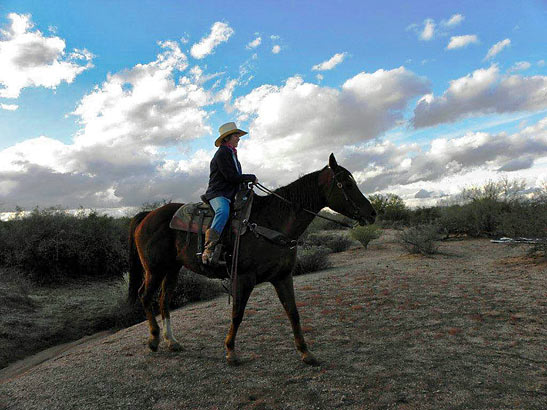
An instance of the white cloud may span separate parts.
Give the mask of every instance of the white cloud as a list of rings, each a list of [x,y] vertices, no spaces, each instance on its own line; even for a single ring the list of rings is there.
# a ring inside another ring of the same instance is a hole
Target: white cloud
[[[447,22],[443,21],[442,24],[447,27],[453,27],[460,24],[464,19],[464,16],[460,14],[453,14]]]
[[[493,65],[489,68],[477,70],[467,76],[451,81],[448,89],[439,98],[429,94],[421,98],[415,108],[413,122],[415,127],[425,127],[447,122],[455,121],[466,116],[479,115],[490,113],[503,113],[530,110],[540,110],[547,107],[547,76],[541,76],[524,77],[517,75],[505,76],[500,74],[497,65]]]
[[[91,62],[93,55],[86,50],[75,50],[67,55],[65,51],[65,41],[57,36],[49,37],[44,36],[40,31],[34,30],[30,15],[10,13],[7,18],[12,22],[4,29],[0,30],[0,97],[9,98],[18,98],[21,90],[27,87],[43,87],[55,89],[62,82],[71,83],[77,75],[93,66]]]
[[[492,177],[503,171],[519,171],[531,169],[535,161],[547,158],[547,116],[537,123],[511,135],[505,133],[493,134],[480,132],[467,134],[454,138],[437,138],[432,141],[428,150],[424,152],[416,146],[397,145],[388,142],[351,149],[345,152],[345,160],[341,164],[348,164],[352,170],[363,191],[368,192],[396,190],[400,192],[408,189],[415,195],[417,185],[429,191],[441,191],[457,187],[455,194],[460,188],[446,183],[447,179],[468,175],[473,172],[480,171],[485,175]]]
[[[252,41],[247,44],[246,48],[249,49],[253,49],[257,47],[261,44],[262,40],[263,39],[259,36]]]
[[[19,107],[18,105],[14,104],[5,104],[1,103],[0,106],[1,108],[5,110],[14,111],[18,109]]]
[[[423,30],[420,35],[420,39],[423,40],[428,41],[432,39],[434,35],[435,31],[435,25],[434,20],[430,19],[426,19],[424,22],[424,26]]]
[[[511,40],[507,38],[503,40],[498,42],[491,47],[484,58],[484,60],[488,60],[492,58],[500,52],[506,47],[507,47],[511,44]]]
[[[529,62],[525,61],[519,61],[521,62],[516,62],[509,70],[510,72],[521,71],[527,70],[527,69],[531,67],[531,65]]]
[[[332,69],[343,61],[347,55],[347,54],[348,53],[345,52],[341,53],[337,53],[328,60],[321,63],[313,66],[312,69],[314,71],[321,71],[330,70]]]
[[[447,50],[465,47],[473,43],[478,43],[478,37],[475,35],[463,35],[461,36],[452,36],[449,43],[446,48]]]
[[[278,54],[281,50],[281,47],[278,45],[274,45],[272,49],[272,53],[274,54]]]
[[[543,60],[539,60],[537,63],[538,66],[540,67],[544,67],[545,65],[545,60],[541,59]]]
[[[203,37],[200,42],[193,45],[190,52],[193,57],[197,59],[201,59],[212,53],[215,47],[222,43],[227,41],[233,35],[234,31],[228,24],[221,22],[215,22],[211,28],[211,32],[207,37]]]
[[[298,76],[289,78],[283,86],[264,85],[237,99],[233,105],[242,115],[239,120],[250,119],[250,138],[241,142],[241,155],[243,159],[268,180],[287,183],[297,173],[308,172],[325,165],[329,153],[336,147],[366,142],[380,135],[402,120],[404,110],[411,99],[428,90],[427,81],[402,67],[391,70],[379,70],[373,73],[362,72],[347,80],[339,90],[305,82]],[[280,166],[287,172],[281,176],[279,170]]]
[[[316,78],[319,82],[323,80],[324,78],[325,77],[321,74],[319,72],[316,76]]]
[[[108,76],[106,80],[81,99],[73,114],[78,117],[81,128],[74,137],[73,143],[67,144],[44,136],[25,141],[0,152],[0,201],[5,207],[61,204],[70,207],[82,205],[95,207],[133,205],[168,198],[181,199],[198,198],[207,185],[208,161],[203,161],[203,166],[186,169],[176,166],[170,168],[170,162],[165,159],[166,149],[178,148],[183,151],[188,141],[211,134],[212,130],[207,123],[209,115],[207,107],[216,103],[230,101],[236,80],[227,80],[221,89],[219,81],[208,89],[204,88],[205,81],[213,76],[204,73],[202,68],[195,66],[185,75],[189,63],[176,42],[167,41],[159,43],[162,50],[154,61],[133,67]]]

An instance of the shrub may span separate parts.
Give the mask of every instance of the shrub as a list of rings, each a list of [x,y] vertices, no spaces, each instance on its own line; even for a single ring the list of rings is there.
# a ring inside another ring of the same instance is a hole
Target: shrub
[[[377,213],[379,221],[388,222],[386,225],[393,222],[408,223],[410,216],[410,211],[405,204],[402,198],[395,194],[390,193],[386,194],[374,194],[369,197],[370,201]]]
[[[438,228],[434,225],[422,225],[420,226],[411,227],[399,233],[398,238],[399,241],[408,252],[412,254],[417,254],[430,255],[438,252],[438,245],[434,242],[438,240]]]
[[[331,253],[330,249],[322,246],[312,246],[308,247],[298,247],[297,259],[294,271],[294,275],[298,275],[312,272],[328,268],[330,265],[328,258],[329,253]]]
[[[313,233],[309,234],[305,240],[304,239],[303,247],[318,246],[323,246],[329,248],[332,252],[336,253],[346,251],[352,245],[352,240],[342,233],[327,232],[323,232]]]
[[[441,215],[438,221],[439,227],[449,234],[465,234],[473,237],[484,236],[505,236],[516,237],[520,236],[535,237],[544,237],[547,233],[547,204],[541,201],[524,199],[507,202],[488,198],[480,198],[463,205],[454,205],[440,209]]]
[[[419,207],[415,209],[409,211],[410,213],[410,217],[409,221],[411,225],[416,225],[433,224],[437,222],[441,216],[441,211],[440,207],[435,206],[433,207]]]
[[[179,273],[177,284],[170,302],[170,307],[173,309],[180,307],[189,302],[210,300],[224,292],[221,282],[217,280],[207,278],[191,271],[183,267]]]
[[[116,223],[113,217],[101,216],[94,212],[87,215],[80,213],[74,216],[56,209],[35,210],[30,215],[5,222],[0,230],[0,242],[3,246],[0,258],[0,264],[17,269],[37,282],[43,284],[52,283],[67,277],[120,277],[127,268],[127,235],[128,227],[123,223]]]
[[[528,256],[542,261],[547,261],[547,242],[543,242],[541,243],[537,243],[532,246],[528,251]]]
[[[367,226],[358,226],[353,228],[351,232],[351,237],[358,241],[363,245],[366,250],[368,245],[372,240],[377,239],[381,236],[381,228],[375,225],[369,225]]]
[[[304,233],[302,234],[301,239],[305,239],[309,234],[327,230],[339,230],[348,229],[334,222],[317,217],[315,217],[310,224]],[[323,215],[327,217],[350,225],[355,222],[350,218],[346,217],[340,214],[331,212],[321,211],[318,215]]]

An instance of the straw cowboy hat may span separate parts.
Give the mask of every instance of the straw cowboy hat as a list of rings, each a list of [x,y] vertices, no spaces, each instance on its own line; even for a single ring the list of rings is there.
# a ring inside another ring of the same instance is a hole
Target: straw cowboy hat
[[[220,126],[219,131],[220,135],[215,141],[215,146],[218,147],[220,146],[224,138],[229,135],[233,133],[237,133],[241,136],[245,135],[248,133],[247,132],[237,128],[236,124],[233,122],[229,122]]]

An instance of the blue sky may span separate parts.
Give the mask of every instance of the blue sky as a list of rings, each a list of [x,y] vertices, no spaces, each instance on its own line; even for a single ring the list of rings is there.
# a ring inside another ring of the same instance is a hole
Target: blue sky
[[[396,192],[413,205],[431,203],[468,185],[502,177],[526,179],[529,186],[540,186],[547,181],[547,5],[540,1],[431,2],[295,1],[235,2],[210,1],[5,1],[0,2],[0,164],[0,211],[21,207],[60,205],[68,207],[122,208],[161,199],[195,201],[206,186],[209,163],[217,130],[222,123],[233,120],[251,133],[239,144],[244,171],[254,173],[266,184],[278,187],[325,165],[330,151],[336,153],[339,162],[352,171],[364,193]]]

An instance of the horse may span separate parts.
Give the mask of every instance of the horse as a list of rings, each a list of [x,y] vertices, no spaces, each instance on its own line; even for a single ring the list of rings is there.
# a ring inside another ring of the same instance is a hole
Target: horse
[[[170,322],[169,301],[177,281],[178,272],[183,265],[195,273],[206,274],[196,254],[197,244],[197,234],[169,228],[171,217],[183,203],[170,203],[152,211],[139,213],[131,220],[129,241],[130,249],[130,275],[128,301],[133,304],[140,297],[149,325],[150,334],[148,344],[151,351],[157,351],[160,341],[160,329],[153,311],[153,296],[161,285],[160,308],[163,325],[163,335],[169,349],[173,351],[181,350],[182,346],[174,337]],[[317,171],[308,174],[266,196],[254,196],[249,222],[275,230],[296,241],[313,220],[314,215],[304,210],[316,213],[326,207],[355,220],[361,225],[375,223],[376,212],[370,202],[360,191],[351,173],[337,163],[332,153],[327,166]],[[225,340],[226,360],[231,365],[240,363],[235,347],[236,334],[243,318],[246,305],[253,288],[259,283],[270,282],[274,287],[280,301],[286,312],[293,330],[295,345],[304,363],[314,365],[319,363],[306,345],[295,300],[292,272],[295,265],[297,252],[295,247],[281,246],[264,238],[257,238],[250,231],[240,236],[237,280],[234,286],[235,290],[233,299],[231,325]],[[218,277],[227,277],[225,267],[218,270]]]

